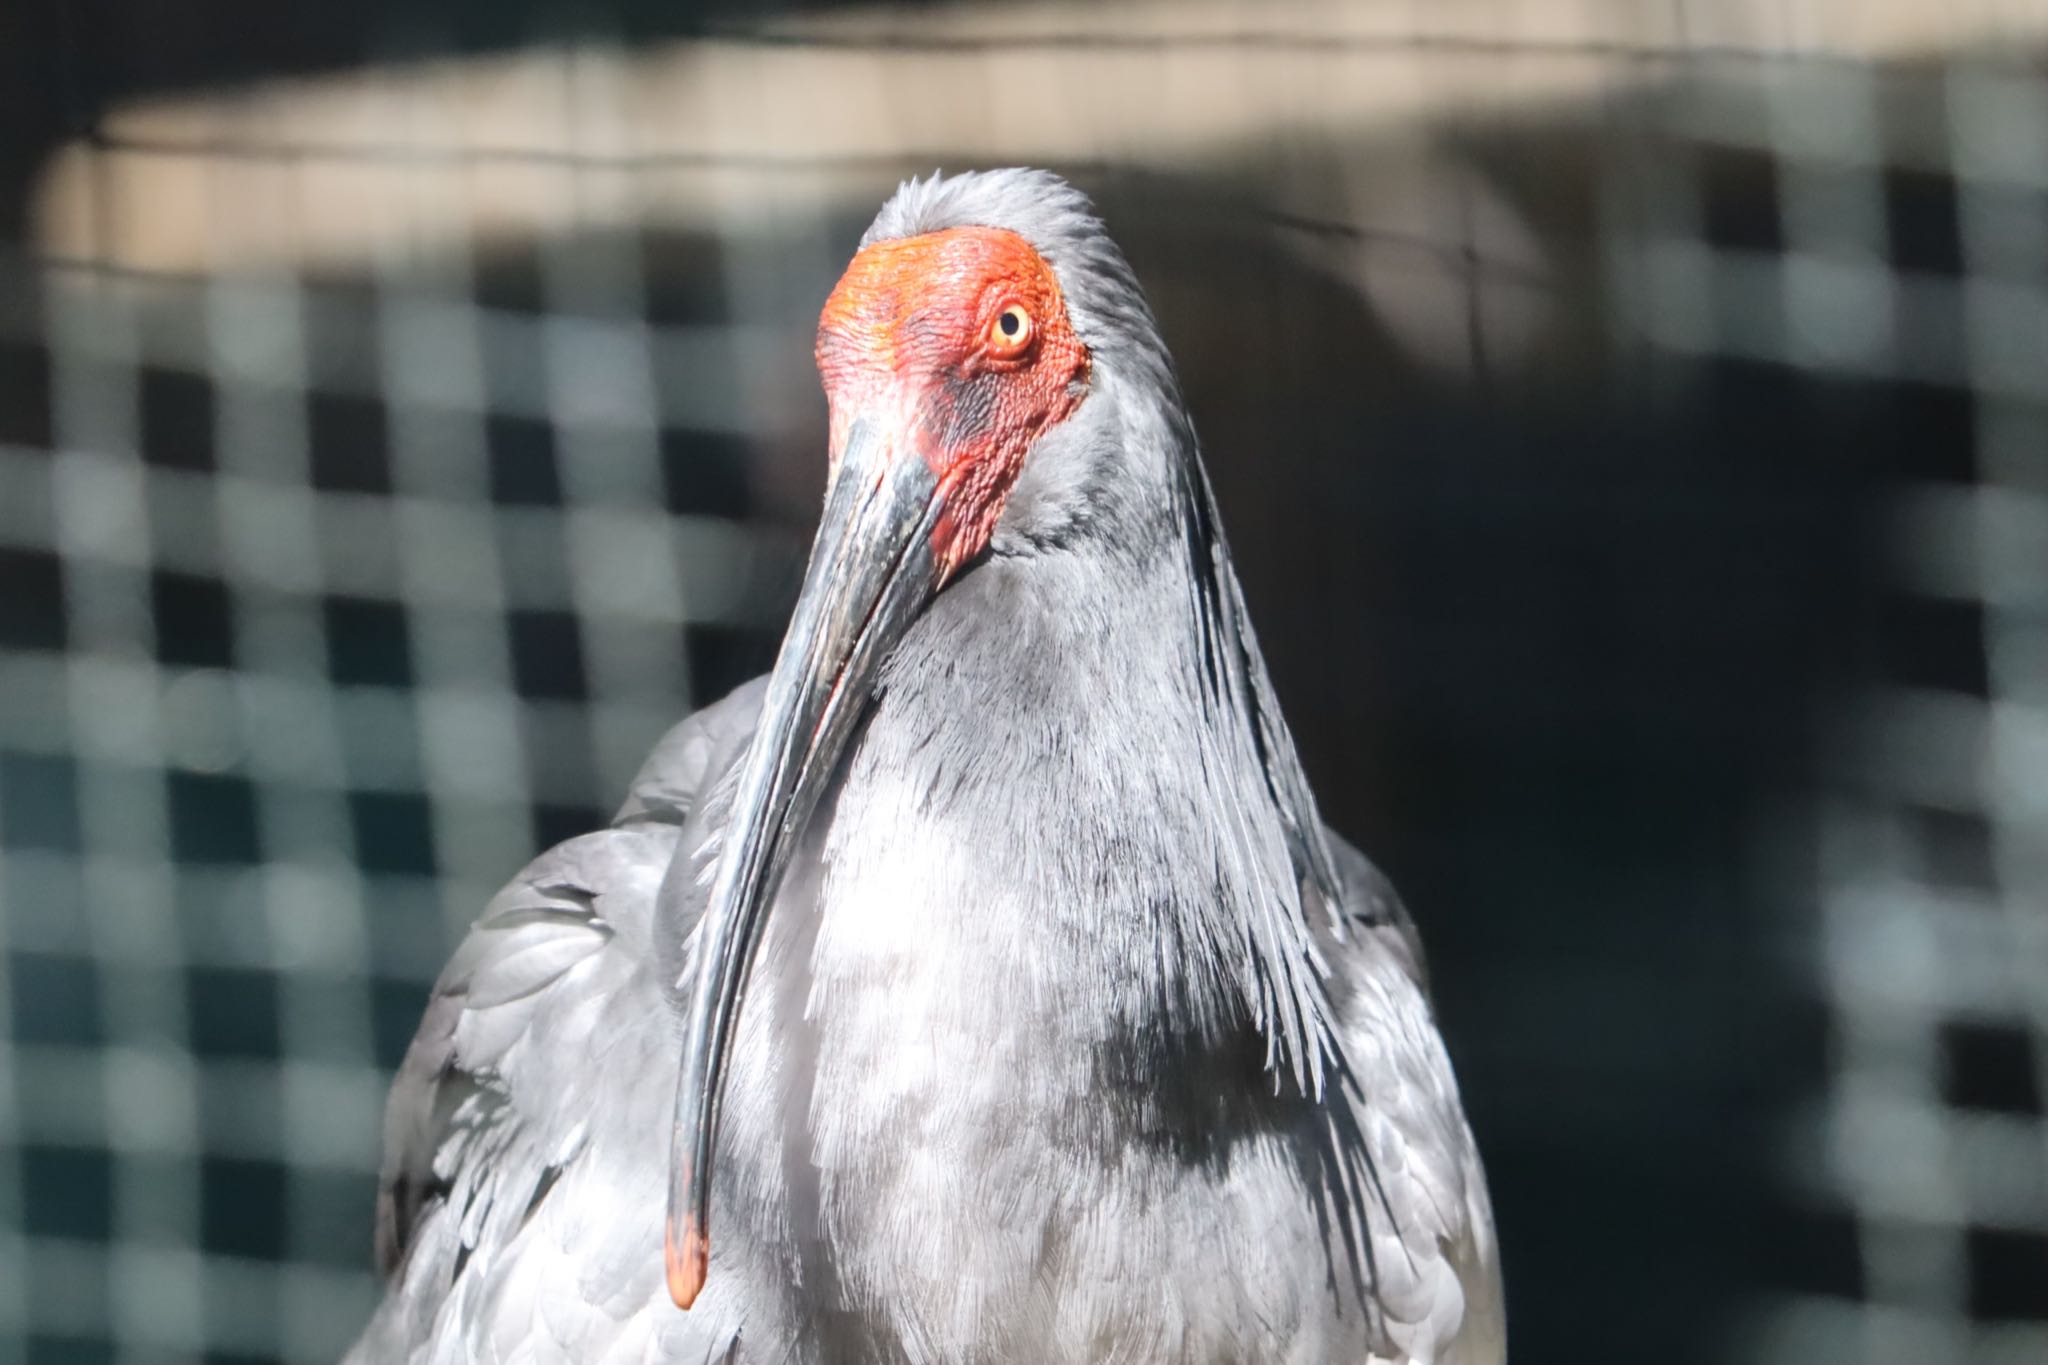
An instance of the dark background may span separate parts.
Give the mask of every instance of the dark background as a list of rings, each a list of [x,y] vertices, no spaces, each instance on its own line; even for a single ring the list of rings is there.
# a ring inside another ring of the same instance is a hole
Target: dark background
[[[1425,929],[1443,1023],[1493,1179],[1517,1361],[2001,1360],[2048,1357],[2043,888],[2048,510],[2048,329],[2048,151],[2023,115],[2048,106],[2048,17],[2011,42],[1968,27],[1883,52],[1781,41],[1705,4],[1661,39],[1618,17],[1568,40],[1415,30],[1374,41],[1377,59],[1476,90],[1533,50],[1602,69],[1585,87],[1272,131],[1256,119],[1207,150],[1054,159],[1092,192],[1151,292],[1183,372],[1265,648],[1328,819],[1389,870]],[[883,192],[902,173],[1035,157],[1029,129],[906,125],[899,153],[808,172],[804,145],[771,167],[781,206],[704,225],[658,214],[529,232],[428,221],[400,253],[190,262],[139,247],[161,202],[132,168],[164,152],[119,111],[299,79],[604,44],[620,61],[706,37],[896,53],[973,48],[1006,99],[1004,54],[1140,46],[1160,63],[1285,45],[1242,26],[1121,38],[1111,10],[1054,37],[965,39],[920,11],[827,40],[750,5],[26,3],[0,8],[0,905],[7,1022],[0,1036],[0,1339],[31,1361],[329,1359],[364,1315],[379,1089],[463,920],[539,846],[600,822],[662,724],[767,666],[822,478],[822,404],[803,363],[815,310]],[[409,397],[401,313],[421,299],[467,320],[478,405]],[[565,318],[647,346],[644,414],[583,407]],[[236,368],[234,282],[298,308],[299,383]],[[97,238],[53,231],[41,198],[65,156],[92,167]],[[666,518],[676,560],[635,577],[589,543]],[[229,165],[325,155],[231,128],[176,150]],[[266,525],[311,528],[318,551],[250,553]],[[635,594],[674,578],[680,603],[650,610]]]

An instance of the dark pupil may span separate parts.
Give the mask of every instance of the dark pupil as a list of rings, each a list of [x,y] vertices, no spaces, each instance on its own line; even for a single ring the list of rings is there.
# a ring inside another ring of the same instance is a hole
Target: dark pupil
[[[1007,337],[1015,337],[1020,327],[1020,321],[1015,311],[1006,311],[999,316],[998,326],[1001,332]]]

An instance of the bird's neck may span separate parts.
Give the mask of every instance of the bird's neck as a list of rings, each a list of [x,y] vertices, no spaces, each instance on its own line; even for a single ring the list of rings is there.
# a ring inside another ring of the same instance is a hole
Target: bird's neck
[[[983,1021],[984,1047],[1035,1046],[1032,1028],[1060,1027],[1095,1049],[1181,1038],[1228,1053],[1254,1035],[1271,1064],[1313,1089],[1329,1033],[1303,900],[1323,838],[1267,685],[1197,467],[1179,521],[1148,550],[1106,542],[987,561],[944,593],[896,651],[879,700],[847,767],[824,831],[816,991],[825,1010],[836,992],[887,986],[933,1014],[905,1028],[954,1029]]]

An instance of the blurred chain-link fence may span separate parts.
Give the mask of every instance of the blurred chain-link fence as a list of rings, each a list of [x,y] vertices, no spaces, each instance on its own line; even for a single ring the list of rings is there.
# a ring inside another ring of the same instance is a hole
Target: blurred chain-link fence
[[[331,1360],[373,1302],[367,1250],[382,1091],[454,934],[538,847],[601,821],[659,731],[770,660],[824,470],[810,326],[867,217],[899,176],[940,166],[1048,163],[1091,188],[1146,281],[1182,364],[1266,645],[1329,816],[1395,874],[1431,941],[1441,1009],[1496,1184],[1518,1360],[2033,1361],[2048,1357],[2048,13],[2024,4],[969,5],[708,19],[574,6],[470,28],[463,5],[320,21],[301,49],[272,30],[152,37],[141,10],[48,2],[0,54],[20,106],[0,301],[0,1355],[32,1361]]]

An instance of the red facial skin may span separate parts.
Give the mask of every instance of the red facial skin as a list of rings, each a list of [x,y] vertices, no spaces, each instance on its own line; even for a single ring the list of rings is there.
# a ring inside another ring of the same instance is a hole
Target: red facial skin
[[[1020,235],[1000,228],[964,227],[872,244],[857,254],[824,306],[815,354],[830,406],[834,458],[856,417],[877,420],[909,437],[910,447],[894,454],[920,456],[937,477],[944,511],[931,539],[941,585],[986,546],[1031,445],[1045,429],[1070,415],[1085,393],[1090,354],[1073,332],[1057,280],[1048,264]],[[1005,309],[1021,307],[1029,320],[1029,337],[1020,347],[1005,339],[996,325]]]

